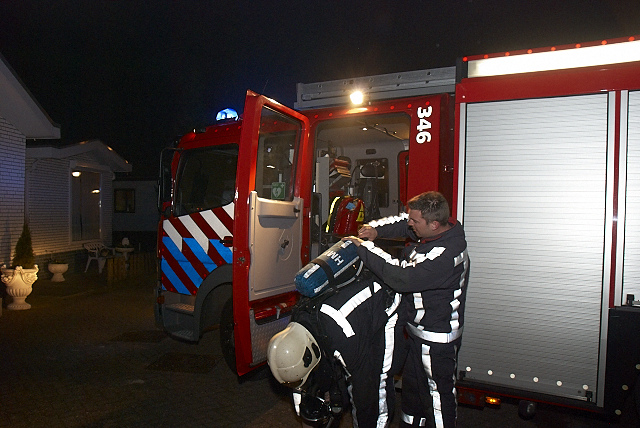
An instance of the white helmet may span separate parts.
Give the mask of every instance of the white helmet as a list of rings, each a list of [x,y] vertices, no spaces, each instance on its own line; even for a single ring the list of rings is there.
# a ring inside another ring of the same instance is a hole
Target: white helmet
[[[316,366],[320,360],[321,356],[320,349],[314,337],[305,327],[300,324],[292,321],[285,329],[272,337],[268,345],[267,356],[268,363],[272,373],[278,382],[283,383],[294,383],[299,382],[300,385],[304,383],[311,372]]]

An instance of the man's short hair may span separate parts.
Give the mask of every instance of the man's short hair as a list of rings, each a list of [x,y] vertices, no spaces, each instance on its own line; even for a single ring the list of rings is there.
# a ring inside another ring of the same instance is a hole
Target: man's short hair
[[[428,222],[437,221],[441,224],[445,224],[448,222],[450,215],[449,205],[446,199],[441,193],[434,191],[428,191],[430,192],[425,192],[412,198],[408,201],[408,207],[411,209],[420,211],[424,219]]]

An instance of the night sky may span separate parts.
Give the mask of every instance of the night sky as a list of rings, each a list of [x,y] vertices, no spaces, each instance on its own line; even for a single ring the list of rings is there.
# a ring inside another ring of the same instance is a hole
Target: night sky
[[[0,0],[0,52],[56,124],[61,125],[61,146],[97,137],[133,164],[133,176],[155,179],[159,152],[176,137],[214,121],[216,112],[228,106],[242,112],[245,92],[248,88],[273,98],[292,108],[295,100],[295,84],[455,65],[460,56],[640,35],[640,1],[509,0],[335,1],[272,1],[101,0]]]

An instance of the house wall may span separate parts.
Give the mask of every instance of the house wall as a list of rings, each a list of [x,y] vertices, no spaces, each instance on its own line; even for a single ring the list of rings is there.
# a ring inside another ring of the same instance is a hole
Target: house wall
[[[26,208],[30,226],[34,251],[38,263],[43,264],[52,256],[69,263],[71,271],[83,270],[86,259],[86,251],[83,247],[84,241],[71,241],[71,178],[72,162],[83,165],[79,169],[88,169],[100,173],[101,213],[101,241],[110,247],[112,243],[112,231],[113,203],[112,198],[114,173],[104,166],[99,164],[94,158],[83,154],[66,158],[26,158],[27,179],[26,184],[27,201]]]
[[[118,180],[113,183],[114,189],[133,189],[135,192],[135,212],[131,213],[113,213],[113,232],[128,231],[144,231],[157,232],[159,216],[157,208],[157,186],[155,181],[132,181]]]
[[[10,264],[14,248],[22,229],[24,217],[24,194],[26,137],[4,118],[0,116],[0,150],[3,154],[2,168],[0,168],[0,264]]]
[[[65,159],[27,159],[26,163],[27,173],[27,208],[34,252],[37,255],[49,255],[82,248],[80,244],[72,245],[70,241],[70,222],[69,218],[70,206],[70,194],[69,161]]]
[[[141,251],[154,251],[156,246],[157,234],[159,215],[157,208],[157,182],[148,180],[117,180],[113,182],[114,189],[133,189],[135,192],[135,211],[132,213],[113,213],[113,231],[114,243],[118,243],[126,236],[132,245],[137,249]]]

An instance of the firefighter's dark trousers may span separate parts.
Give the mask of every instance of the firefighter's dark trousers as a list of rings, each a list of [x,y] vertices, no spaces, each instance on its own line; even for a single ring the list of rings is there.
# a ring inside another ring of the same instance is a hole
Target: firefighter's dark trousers
[[[387,327],[374,335],[367,358],[361,361],[357,366],[352,369],[349,381],[349,391],[351,398],[354,427],[361,428],[383,428],[388,426],[394,414],[395,404],[394,373],[391,371],[395,345],[398,336],[394,334],[397,316],[394,315],[389,321]]]
[[[402,404],[401,427],[419,427],[453,428],[456,426],[457,404],[455,386],[455,374],[457,370],[457,357],[461,341],[461,338],[447,344],[428,342],[412,337],[410,339],[411,345],[402,376]]]

